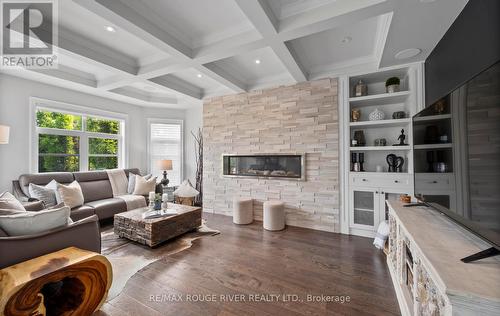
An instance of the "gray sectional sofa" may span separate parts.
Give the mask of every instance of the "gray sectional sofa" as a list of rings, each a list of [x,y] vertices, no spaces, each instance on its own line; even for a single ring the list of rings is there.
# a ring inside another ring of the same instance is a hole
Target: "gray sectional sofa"
[[[81,186],[84,198],[84,205],[71,210],[71,217],[74,222],[96,214],[99,220],[113,218],[114,214],[127,211],[127,205],[122,199],[114,198],[111,185],[106,171],[90,171],[88,172],[63,172],[30,174],[24,174],[20,176],[18,180],[13,181],[13,190],[14,194],[20,201],[25,202],[40,203],[30,197],[28,188],[30,183],[41,185],[45,185],[54,180],[62,184],[68,184],[76,180]],[[128,178],[130,173],[140,174],[139,169],[135,168],[125,169],[125,172]],[[161,191],[161,188],[156,189]]]

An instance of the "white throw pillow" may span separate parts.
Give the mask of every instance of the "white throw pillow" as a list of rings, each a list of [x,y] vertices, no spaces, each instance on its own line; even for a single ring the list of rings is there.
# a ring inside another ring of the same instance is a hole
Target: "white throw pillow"
[[[10,210],[25,211],[26,211],[24,207],[21,202],[18,201],[15,197],[15,196],[8,192],[5,192],[0,194],[0,209]]]
[[[84,198],[81,187],[77,181],[73,181],[71,184],[67,185],[57,184],[57,191],[60,196],[61,202],[72,209],[73,208],[83,205],[84,201]]]
[[[135,189],[136,177],[137,175],[133,173],[129,173],[128,191],[129,194],[133,194]],[[152,176],[152,174],[148,174],[142,177],[146,180],[149,180]]]
[[[62,203],[60,195],[57,189],[57,185],[59,184],[56,180],[52,180],[52,181],[48,183],[45,187],[45,188],[53,190],[55,193],[56,199],[56,203],[58,204]]]
[[[66,206],[56,209],[51,209],[34,212],[21,212],[17,214],[2,216],[0,216],[0,229],[1,229],[10,236],[15,236],[30,235],[44,232],[56,228],[68,225],[70,222],[70,208]]]
[[[156,177],[151,178],[147,180],[142,177],[143,176],[136,175],[135,186],[133,194],[136,195],[145,195],[149,194],[149,192],[155,191],[156,183]]]

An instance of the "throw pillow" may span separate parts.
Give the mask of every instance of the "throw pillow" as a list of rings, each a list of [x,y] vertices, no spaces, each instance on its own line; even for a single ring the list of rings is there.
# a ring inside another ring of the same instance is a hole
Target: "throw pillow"
[[[18,214],[0,216],[0,229],[10,236],[17,236],[30,235],[44,232],[56,228],[68,225],[69,224],[70,208],[66,206],[62,207],[63,208],[44,210],[36,212],[21,212]]]
[[[135,185],[136,181],[135,180],[137,175],[132,173],[129,173],[128,191],[129,194],[133,194],[134,193]],[[149,180],[152,176],[152,174],[148,174],[142,177],[146,180]]]
[[[156,183],[156,177],[151,178],[147,180],[142,177],[143,176],[136,175],[135,186],[133,194],[136,195],[145,195],[149,194],[149,192],[155,191]]]
[[[57,184],[57,190],[60,196],[61,200],[64,204],[72,209],[73,208],[83,205],[84,201],[84,198],[81,187],[77,181],[73,181],[70,185]]]
[[[11,210],[25,211],[25,209],[21,202],[18,201],[15,197],[15,196],[8,192],[5,192],[0,194],[0,209]]]
[[[53,190],[55,192],[56,202],[57,204],[62,203],[60,195],[57,189],[58,182],[56,180],[52,180],[52,181],[48,183],[45,187],[46,188]]]
[[[45,206],[46,207],[50,207],[56,205],[57,203],[56,197],[55,190],[51,188],[47,188],[46,186],[42,186],[31,183],[30,182],[28,190],[31,197],[39,200],[44,202]]]

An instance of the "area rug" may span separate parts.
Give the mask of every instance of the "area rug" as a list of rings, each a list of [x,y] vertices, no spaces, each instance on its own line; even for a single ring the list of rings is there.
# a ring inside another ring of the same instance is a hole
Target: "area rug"
[[[219,234],[219,231],[211,229],[205,225],[204,220],[202,226],[196,230],[182,235],[155,248],[151,248],[134,242],[124,238],[121,238],[114,234],[112,225],[103,227],[101,231],[102,253],[111,262],[113,270],[113,282],[108,295],[107,302],[111,301],[121,293],[127,282],[133,275],[150,264],[165,257],[182,251],[191,247],[193,241],[206,236],[213,236]]]

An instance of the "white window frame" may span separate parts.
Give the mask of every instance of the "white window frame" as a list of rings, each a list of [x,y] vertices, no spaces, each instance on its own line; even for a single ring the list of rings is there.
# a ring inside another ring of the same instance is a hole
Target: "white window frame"
[[[118,168],[127,168],[128,164],[128,135],[127,131],[128,121],[128,115],[126,114],[113,112],[91,108],[79,105],[44,99],[35,97],[30,97],[30,143],[30,164],[29,168],[31,173],[38,173],[39,148],[38,139],[40,134],[75,136],[79,137],[80,154],[79,155],[79,171],[88,171],[88,163],[89,159],[88,142],[89,138],[99,138],[114,139],[118,140]],[[50,128],[44,128],[36,126],[36,114],[38,109],[74,115],[82,116],[82,130],[66,130]],[[110,134],[85,131],[87,117],[116,120],[120,122],[120,134]]]
[[[148,118],[147,121],[148,126],[147,143],[148,170],[148,173],[151,173],[153,169],[152,167],[151,150],[151,124],[177,124],[181,126],[180,147],[180,159],[181,163],[180,170],[180,182],[184,181],[184,121],[176,119],[168,119]]]

